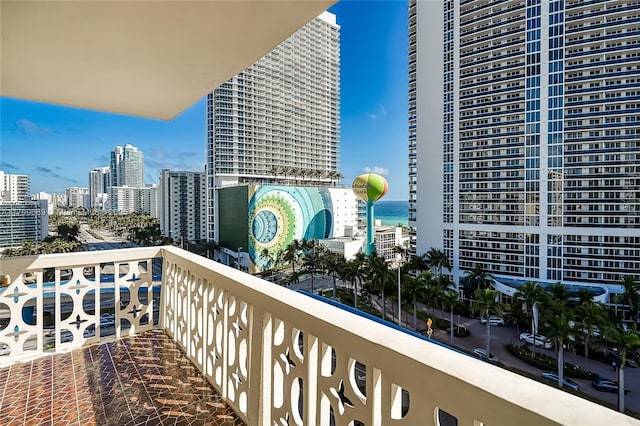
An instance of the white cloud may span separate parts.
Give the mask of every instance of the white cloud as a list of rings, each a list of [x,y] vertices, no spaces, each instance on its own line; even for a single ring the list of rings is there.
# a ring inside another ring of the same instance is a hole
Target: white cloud
[[[368,166],[364,168],[365,172],[370,173],[374,173],[382,175],[385,175],[389,173],[389,169],[387,168],[378,166],[370,167],[368,167]]]
[[[384,106],[383,105],[379,105],[378,111],[374,113],[370,113],[369,116],[369,118],[373,121],[375,121],[386,116],[387,114],[387,112]]]
[[[39,135],[48,135],[53,133],[52,129],[40,126],[37,124],[27,119],[23,118],[18,120],[16,124],[18,129],[23,132],[28,134]]]

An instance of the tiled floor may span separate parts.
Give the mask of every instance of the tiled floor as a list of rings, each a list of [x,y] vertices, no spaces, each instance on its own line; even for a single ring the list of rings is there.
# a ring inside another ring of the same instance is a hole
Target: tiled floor
[[[81,349],[68,353],[45,357],[26,363],[18,363],[0,370],[0,425],[118,425],[215,425],[234,426],[243,424],[178,348],[176,344],[163,331],[152,331],[136,336]]]

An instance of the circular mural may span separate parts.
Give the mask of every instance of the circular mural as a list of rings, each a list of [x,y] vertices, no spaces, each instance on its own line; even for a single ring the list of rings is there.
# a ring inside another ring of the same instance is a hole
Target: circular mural
[[[273,240],[278,230],[278,223],[275,214],[268,210],[262,210],[253,218],[252,229],[253,237],[260,243],[264,244]]]

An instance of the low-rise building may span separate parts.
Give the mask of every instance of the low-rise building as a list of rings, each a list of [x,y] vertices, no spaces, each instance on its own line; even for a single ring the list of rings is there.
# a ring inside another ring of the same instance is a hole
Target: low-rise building
[[[48,200],[36,200],[38,201],[10,202],[0,202],[0,248],[15,247],[20,245],[25,241],[30,240],[36,242],[42,241],[48,234]]]

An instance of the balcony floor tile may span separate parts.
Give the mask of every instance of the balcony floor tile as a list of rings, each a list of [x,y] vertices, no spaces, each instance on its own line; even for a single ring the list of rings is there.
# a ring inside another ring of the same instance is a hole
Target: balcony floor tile
[[[8,425],[127,425],[206,425],[235,426],[244,424],[185,356],[175,342],[162,331],[156,330],[116,341],[40,358],[26,363],[18,363],[0,370],[0,423]]]

